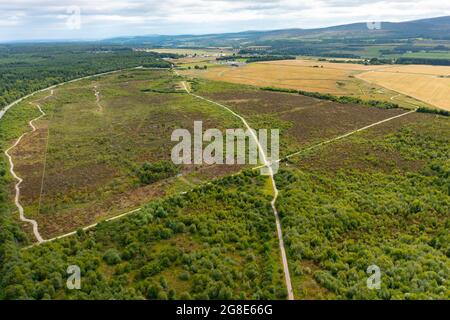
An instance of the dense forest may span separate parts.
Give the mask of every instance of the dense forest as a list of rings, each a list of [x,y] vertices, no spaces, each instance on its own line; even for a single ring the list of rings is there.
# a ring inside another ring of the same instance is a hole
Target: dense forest
[[[277,175],[277,183],[281,189],[281,196],[278,203],[295,277],[304,281],[310,276],[341,299],[449,299],[450,261],[450,229],[449,138],[450,130],[448,118],[430,115],[415,115],[417,121],[401,125],[391,134],[384,133],[383,128],[355,136],[313,153],[305,153],[300,159],[293,159],[291,165]],[[380,290],[367,291],[365,281],[367,265],[378,265],[382,271],[382,284]]]
[[[59,83],[89,75],[138,66],[153,67],[171,67],[170,63],[161,59],[165,57],[174,57],[174,54],[161,54],[150,52],[134,51],[130,48],[118,46],[103,46],[83,44],[24,44],[22,45],[0,45],[0,108],[30,93]]]
[[[273,215],[268,199],[255,185],[264,186],[264,181],[256,171],[245,173],[239,176],[226,178],[207,186],[198,188],[186,194],[154,202],[135,214],[114,222],[102,223],[88,232],[80,231],[74,237],[17,252],[18,258],[5,263],[0,298],[15,299],[209,299],[282,299],[286,297],[282,273],[278,263],[278,254]],[[81,290],[67,290],[65,283],[67,277],[66,270],[68,265],[78,265],[81,269]]]

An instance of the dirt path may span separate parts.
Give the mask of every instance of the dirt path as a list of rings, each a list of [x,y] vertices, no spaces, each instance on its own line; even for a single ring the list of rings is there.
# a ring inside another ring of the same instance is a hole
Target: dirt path
[[[124,69],[120,69],[107,72],[100,73],[78,78],[64,82],[33,92],[15,101],[4,107],[0,111],[0,120],[8,110],[26,99],[31,97],[35,95],[36,94],[56,88],[65,84],[76,82],[87,79],[99,76],[107,75],[124,71],[128,70],[139,69],[147,69],[149,68],[144,68],[141,66],[137,67]]]
[[[352,131],[340,136],[327,140],[306,148],[296,152],[288,155],[283,158],[276,161],[278,163],[290,158],[298,155],[306,151],[308,151],[319,147],[342,139],[359,132],[366,130],[370,128],[384,123],[416,112],[417,110],[416,108],[415,110],[409,111],[380,121]],[[263,166],[253,167],[254,170],[262,168]]]
[[[118,215],[104,220],[101,220],[107,222],[112,221],[121,218],[133,213],[140,211],[143,208],[139,208],[132,210]],[[69,236],[74,235],[76,234],[79,228],[76,230],[68,233],[52,238],[42,241],[46,243],[51,242],[60,239],[65,238]],[[99,222],[92,224],[85,227],[81,228],[82,230],[86,231],[93,228],[97,226],[100,222]],[[43,242],[39,242],[23,248],[24,249],[28,249],[33,247],[42,243]]]
[[[186,82],[182,80],[182,85],[187,93],[192,96],[205,101],[209,103],[214,104],[226,110],[241,120],[244,125],[250,133],[258,148],[261,159],[262,158],[264,165],[262,165],[268,169],[268,174],[271,180],[272,187],[273,191],[273,198],[271,202],[271,206],[275,217],[276,223],[277,233],[281,255],[287,291],[288,291],[288,300],[294,300],[294,296],[291,282],[289,268],[286,255],[285,248],[282,231],[281,224],[278,212],[276,208],[276,201],[278,197],[279,192],[276,186],[274,175],[271,163],[267,159],[264,149],[260,143],[255,133],[244,118],[226,106],[216,102],[195,94],[191,93],[187,87]]]
[[[98,112],[101,113],[103,112],[103,108],[101,104],[100,103],[100,93],[97,89],[97,85],[95,85],[93,91],[94,89],[94,93],[96,98],[96,103],[98,108]]]
[[[40,105],[34,102],[30,102],[37,107],[41,114],[37,117],[29,121],[29,125],[32,129],[32,131],[25,132],[19,137],[13,145],[4,152],[7,157],[9,161],[10,167],[10,172],[13,177],[17,180],[15,187],[15,204],[19,211],[19,216],[21,221],[28,223],[32,225],[34,235],[39,243],[41,243],[45,241],[40,234],[38,230],[38,224],[35,220],[29,219],[25,217],[24,210],[20,202],[20,186],[23,181],[14,171],[14,163],[10,154],[9,153],[11,150],[18,146],[24,136],[36,131],[36,128],[33,123],[47,114],[42,110]],[[41,100],[44,100],[54,95],[52,89],[49,95]]]

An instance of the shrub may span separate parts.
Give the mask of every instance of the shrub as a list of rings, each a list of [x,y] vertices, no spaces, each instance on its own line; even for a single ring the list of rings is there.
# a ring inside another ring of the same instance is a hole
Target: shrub
[[[141,184],[146,185],[168,178],[177,174],[179,170],[177,166],[172,163],[168,161],[159,161],[161,162],[151,163],[145,162],[137,172],[138,177]]]
[[[114,249],[109,249],[105,254],[103,257],[103,260],[109,265],[114,265],[120,262],[121,260],[119,253]]]

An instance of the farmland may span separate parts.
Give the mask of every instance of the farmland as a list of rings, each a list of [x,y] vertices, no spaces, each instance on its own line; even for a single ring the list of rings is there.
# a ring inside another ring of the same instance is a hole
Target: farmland
[[[450,67],[430,66],[416,66],[409,65],[407,66],[399,66],[379,69],[359,74],[356,77],[365,81],[379,85],[402,94],[410,96],[434,106],[446,110],[450,110]]]
[[[377,70],[389,66],[367,66],[359,64],[345,63],[332,63],[310,59],[254,63],[239,68],[219,66],[210,67],[206,70],[190,70],[182,71],[186,74],[207,79],[224,81],[234,83],[239,83],[264,87],[270,86],[282,88],[298,89],[310,92],[328,93],[340,96],[353,96],[368,100],[394,101],[405,108],[410,108],[416,105],[431,106],[427,102],[412,98],[408,93],[396,92],[394,88],[372,81],[364,81],[359,78],[360,74],[371,74]]]

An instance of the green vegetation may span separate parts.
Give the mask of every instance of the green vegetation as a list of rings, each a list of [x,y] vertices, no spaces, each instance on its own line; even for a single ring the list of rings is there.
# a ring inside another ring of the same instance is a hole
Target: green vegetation
[[[277,175],[277,184],[281,190],[278,206],[282,218],[291,269],[295,270],[294,280],[298,298],[313,295],[318,291],[310,291],[301,284],[313,280],[333,293],[339,299],[449,299],[450,261],[449,211],[450,207],[449,170],[449,149],[450,124],[446,118],[438,118],[421,115],[416,115],[408,121],[390,133],[385,131],[394,127],[383,127],[359,134],[313,152],[306,152],[300,159],[293,159],[289,166]],[[373,264],[380,266],[382,274],[381,290],[368,290],[366,286],[366,269]]]
[[[427,113],[436,114],[444,116],[450,116],[450,112],[446,110],[439,109],[435,109],[424,107],[419,107],[417,110],[417,112],[423,113]]]
[[[241,50],[239,55],[235,55],[220,57],[216,58],[217,61],[228,61],[241,60],[248,63],[261,62],[266,61],[289,60],[295,60],[296,58],[295,56],[283,55],[256,55],[251,51]]]
[[[2,298],[13,299],[162,299],[190,298],[195,299],[284,299],[286,294],[279,262],[274,220],[269,201],[254,185],[264,186],[264,179],[254,172],[247,172],[238,176],[226,178],[183,195],[152,203],[139,212],[118,221],[100,224],[94,229],[63,240],[22,251],[20,260],[10,262],[9,276],[2,283]],[[62,280],[67,278],[65,271],[68,264],[81,266],[81,290],[67,290]]]
[[[12,182],[4,156],[0,159],[0,299],[286,299],[286,292],[267,178],[252,170],[229,176],[238,169],[196,168],[175,167],[169,160],[170,134],[174,128],[191,128],[194,119],[207,121],[208,127],[237,128],[242,124],[222,109],[176,91],[181,78],[165,70],[138,69],[70,84],[58,89],[55,96],[41,103],[50,118],[46,181],[40,215],[35,213],[36,203],[28,199],[25,178],[23,198],[27,212],[39,218],[44,232],[72,231],[77,222],[92,223],[91,219],[125,207],[146,203],[140,211],[109,222],[102,222],[88,231],[79,230],[75,235],[22,250],[29,242],[17,220],[9,191]],[[294,289],[296,298],[323,299],[449,299],[450,252],[449,221],[450,195],[449,182],[450,124],[446,116],[425,114],[426,109],[305,153],[284,163],[275,178],[280,194],[276,204],[280,214]],[[244,116],[254,128],[280,128],[282,153],[319,142],[398,113],[396,105],[273,88],[258,88],[194,79],[188,82],[198,94],[223,103]],[[29,129],[27,122],[39,113],[34,106],[25,101],[6,113],[0,124],[0,148],[2,152],[21,134]],[[81,270],[81,290],[68,290],[65,285],[68,265],[78,265]],[[368,265],[381,267],[381,290],[369,290],[366,285]],[[219,178],[199,187],[185,186],[183,195],[170,192],[173,183],[182,183],[181,177],[194,185],[213,178]],[[25,177],[30,164],[41,167],[40,159],[26,159],[25,166],[16,166]],[[99,92],[99,109],[93,90],[94,84]],[[24,141],[23,152],[30,146]],[[40,148],[34,141],[33,150]]]
[[[134,69],[64,85],[56,90],[53,96],[40,102],[48,116],[37,122],[43,138],[34,137],[21,142],[20,146],[23,156],[15,156],[16,171],[24,180],[21,193],[23,205],[27,216],[37,220],[44,238],[49,238],[94,223],[103,218],[132,210],[153,199],[176,192],[183,192],[208,179],[233,172],[236,168],[229,167],[218,173],[215,166],[204,167],[182,166],[175,168],[170,165],[170,151],[175,142],[170,141],[173,129],[182,128],[192,130],[195,120],[203,120],[206,128],[230,128],[239,127],[239,121],[226,112],[208,103],[200,101],[176,89],[180,84],[181,79],[169,70]],[[17,110],[10,109],[12,117],[24,104],[33,110],[34,106],[26,101]],[[144,92],[148,87],[168,92]],[[99,93],[100,100],[97,105],[94,86]],[[19,134],[6,140],[9,146]],[[44,173],[43,185],[41,194],[41,181]],[[43,173],[44,158],[47,164]],[[49,140],[46,147],[46,136]]]
[[[179,168],[176,167],[172,162],[168,161],[159,161],[161,162],[151,163],[145,162],[138,171],[137,174],[141,183],[145,185],[154,183],[161,180],[174,176],[179,172]]]
[[[160,58],[174,55],[131,51],[133,49],[120,46],[104,46],[80,44],[53,44],[49,45],[25,44],[23,45],[0,45],[0,107],[1,107],[30,93],[56,84],[89,75],[145,65],[147,67],[171,67],[170,63]]]
[[[309,92],[301,90],[289,89],[269,87],[262,87],[261,90],[277,92],[290,93],[302,95],[319,99],[323,100],[327,100],[339,103],[346,104],[357,104],[362,105],[384,109],[390,109],[399,108],[399,105],[395,103],[385,101],[371,100],[364,100],[360,98],[356,97],[346,96],[336,96],[331,94],[327,94],[315,92]]]
[[[12,139],[17,137],[23,132],[29,129],[27,122],[38,115],[37,111],[28,104],[22,103],[10,111],[2,118],[0,128],[0,150],[1,154],[0,159],[0,235],[0,299],[4,297],[4,289],[6,283],[15,277],[16,266],[21,260],[20,246],[27,244],[27,238],[20,225],[18,224],[15,216],[16,212],[13,208],[13,202],[11,201],[10,188],[11,179],[9,173],[9,165],[3,151],[9,147],[8,142]]]

